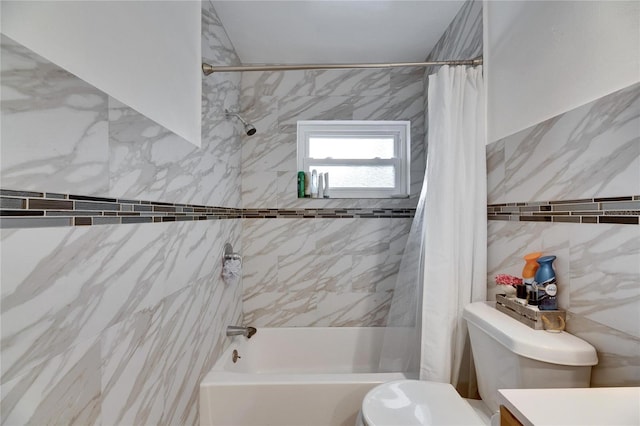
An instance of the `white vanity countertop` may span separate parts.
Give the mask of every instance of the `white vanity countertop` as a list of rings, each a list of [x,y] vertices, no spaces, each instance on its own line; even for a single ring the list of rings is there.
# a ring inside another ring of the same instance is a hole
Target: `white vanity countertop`
[[[640,425],[640,387],[617,387],[615,388],[585,388],[563,389],[511,389],[499,390],[498,403],[505,406],[524,426],[535,426],[580,425],[589,426]]]

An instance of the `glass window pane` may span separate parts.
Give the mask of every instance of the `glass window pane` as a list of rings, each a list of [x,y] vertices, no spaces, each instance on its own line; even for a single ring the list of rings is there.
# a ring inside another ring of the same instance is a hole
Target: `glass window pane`
[[[311,167],[321,173],[328,172],[330,188],[338,188],[342,187],[349,188],[395,188],[395,167],[391,165],[382,165],[380,166],[315,166]]]
[[[356,159],[363,159],[382,158],[386,159],[394,157],[394,137],[369,138],[365,137],[357,138],[325,137],[327,136],[317,137],[311,136],[309,139],[309,158]]]

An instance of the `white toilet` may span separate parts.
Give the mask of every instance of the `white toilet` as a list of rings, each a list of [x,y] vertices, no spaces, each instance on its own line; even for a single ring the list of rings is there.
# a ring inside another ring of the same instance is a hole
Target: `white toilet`
[[[363,401],[362,409],[357,422],[357,426],[459,425],[486,425],[491,423],[489,416],[493,415],[495,423],[499,417],[494,415],[499,409],[497,399],[498,389],[529,388],[558,388],[589,387],[592,366],[598,363],[596,351],[590,344],[566,332],[553,333],[532,329],[495,309],[494,302],[477,302],[466,306],[463,316],[468,324],[481,401],[463,399],[450,384],[411,380],[404,380],[385,383],[368,392]]]

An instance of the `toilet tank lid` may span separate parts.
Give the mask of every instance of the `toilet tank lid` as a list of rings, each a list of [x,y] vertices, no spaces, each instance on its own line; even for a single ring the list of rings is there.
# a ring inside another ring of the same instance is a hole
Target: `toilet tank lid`
[[[589,366],[596,365],[598,361],[595,348],[587,342],[566,332],[554,333],[541,330],[535,330],[521,323],[496,309],[495,302],[474,302],[464,307],[463,318],[481,329],[512,352],[527,358],[560,365],[577,366]]]

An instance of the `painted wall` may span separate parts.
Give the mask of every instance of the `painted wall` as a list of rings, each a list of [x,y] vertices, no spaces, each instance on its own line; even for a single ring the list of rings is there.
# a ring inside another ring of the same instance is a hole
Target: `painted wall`
[[[2,394],[0,404],[3,424],[198,424],[198,386],[227,343],[224,327],[241,321],[241,285],[229,286],[220,279],[223,244],[228,241],[241,251],[241,219],[185,222],[1,229],[1,317],[0,342]],[[195,148],[191,143],[12,40],[2,36],[2,189],[46,192],[53,197],[65,194],[240,207],[240,129],[223,118],[224,106],[238,106],[240,75],[204,79],[202,148]],[[202,2],[202,57],[231,65],[240,63],[209,2]],[[2,208],[12,201],[3,192]]]
[[[384,70],[261,72],[242,73],[242,104],[243,115],[259,129],[254,136],[242,138],[242,203],[244,208],[328,208],[396,208],[415,207],[424,175],[424,132],[421,70],[412,69]],[[363,218],[243,219],[243,243],[246,265],[243,296],[245,323],[261,326],[376,326],[385,324],[397,272],[412,221],[406,217]],[[331,120],[410,120],[412,124],[411,198],[397,200],[297,199],[296,120]]]
[[[2,29],[3,33],[96,87],[147,116],[198,147],[201,143],[201,42],[200,1],[185,1],[2,1]]]
[[[493,296],[498,291],[494,283],[495,274],[502,273],[520,275],[524,262],[521,257],[528,252],[539,251],[558,256],[554,264],[558,278],[560,307],[568,311],[567,330],[591,343],[598,351],[599,363],[592,373],[592,386],[639,386],[640,380],[640,228],[637,221],[640,208],[640,83],[629,87],[497,141],[487,146],[489,203],[508,212],[499,220],[490,220],[488,226],[488,293]],[[564,204],[547,205],[548,212],[530,213],[549,201],[558,201]],[[538,214],[536,222],[518,220],[517,211],[528,216]]]
[[[485,62],[488,68],[486,76],[488,87],[488,141],[492,142],[640,81],[640,2],[630,1],[485,1],[486,17]]]

